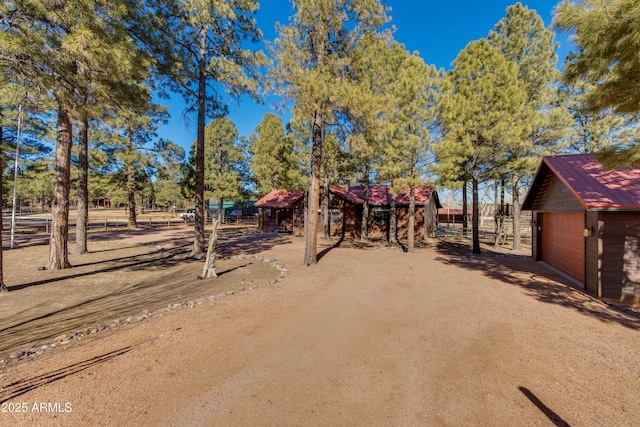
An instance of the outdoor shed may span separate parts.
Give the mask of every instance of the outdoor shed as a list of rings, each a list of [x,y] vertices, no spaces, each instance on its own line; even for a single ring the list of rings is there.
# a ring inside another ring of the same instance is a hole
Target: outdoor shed
[[[337,202],[335,220],[337,227],[331,229],[332,234],[353,237],[360,237],[365,193],[364,188],[360,186],[343,187],[330,185],[329,189],[332,199]],[[369,239],[388,239],[391,203],[392,199],[391,185],[370,185],[369,190],[369,204],[368,229]],[[441,206],[436,190],[432,186],[415,187],[415,234],[416,242],[427,237],[435,237],[437,225],[437,211]],[[397,227],[397,238],[402,239],[407,238],[408,230],[409,204],[409,189],[407,188],[396,197]]]
[[[256,202],[254,206],[258,208],[259,228],[263,232],[284,231],[293,232],[297,229],[302,229],[304,222],[304,194],[302,191],[290,190],[273,190]]]
[[[640,305],[640,169],[632,168],[608,170],[591,156],[582,154],[546,157],[542,159],[530,188],[523,202],[522,210],[532,210],[532,257],[536,260],[543,261],[567,274],[583,285],[587,292],[607,302]]]

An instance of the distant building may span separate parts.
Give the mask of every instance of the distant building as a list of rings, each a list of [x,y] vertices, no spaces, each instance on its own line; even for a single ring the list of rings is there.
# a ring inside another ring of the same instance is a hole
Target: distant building
[[[304,192],[291,190],[274,190],[255,203],[260,210],[260,229],[264,231],[273,231],[277,230],[303,233],[304,223]],[[345,187],[330,185],[328,188],[330,201],[329,218],[331,236],[359,238],[361,234],[362,216],[364,201],[364,187]],[[390,185],[370,185],[368,229],[369,239],[388,239],[391,202]],[[415,235],[416,241],[425,237],[436,237],[437,209],[441,207],[437,193],[432,187],[416,187],[415,192]],[[408,230],[409,191],[408,189],[396,197],[397,219],[397,238],[406,238]],[[324,185],[321,192],[320,209],[318,216],[318,233],[323,229],[323,199],[325,189]]]

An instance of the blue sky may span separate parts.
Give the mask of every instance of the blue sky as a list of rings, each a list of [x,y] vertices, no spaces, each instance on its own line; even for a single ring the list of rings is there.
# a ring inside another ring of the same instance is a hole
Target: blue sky
[[[426,63],[434,65],[438,68],[449,69],[451,63],[462,49],[471,41],[486,37],[495,24],[505,15],[506,9],[516,1],[493,0],[485,2],[465,0],[450,1],[439,1],[425,0],[418,2],[403,0],[387,0],[385,4],[391,7],[392,24],[396,27],[395,38],[398,42],[403,43],[410,52],[418,51]],[[196,137],[196,121],[194,115],[188,127],[182,119],[184,104],[179,94],[174,96],[169,100],[156,100],[168,106],[171,117],[169,124],[159,130],[160,137],[169,139],[185,148],[188,154],[190,146]],[[234,101],[230,103],[229,116],[239,130],[240,135],[249,136],[267,111],[277,113],[270,106],[268,101],[263,105],[259,105],[248,99],[242,99],[240,103]],[[262,0],[256,19],[266,41],[276,37],[274,26],[276,22],[286,23],[293,11],[289,0]],[[522,4],[536,11],[542,18],[546,26],[550,26],[553,15],[553,10],[560,0],[522,0]],[[566,34],[557,34],[556,39],[561,45],[558,53],[560,65],[564,60],[570,48]],[[260,44],[255,47],[259,49],[264,46]]]

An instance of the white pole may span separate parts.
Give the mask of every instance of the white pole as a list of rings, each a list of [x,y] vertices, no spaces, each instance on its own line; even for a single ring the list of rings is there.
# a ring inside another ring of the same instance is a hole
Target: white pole
[[[16,150],[14,168],[14,178],[13,197],[12,210],[11,227],[11,231],[10,248],[13,249],[14,247],[15,233],[15,216],[16,212],[17,190],[18,165],[19,157],[19,149],[21,129],[22,103],[18,107],[17,129],[16,140]]]

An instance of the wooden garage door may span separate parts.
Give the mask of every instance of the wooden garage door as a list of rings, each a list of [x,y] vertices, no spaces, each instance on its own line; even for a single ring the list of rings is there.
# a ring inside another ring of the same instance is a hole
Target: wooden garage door
[[[585,279],[584,251],[585,239],[583,234],[584,226],[584,213],[580,212],[574,213],[573,212],[567,213],[543,213],[540,233],[541,247],[541,259],[568,274],[583,283]]]

